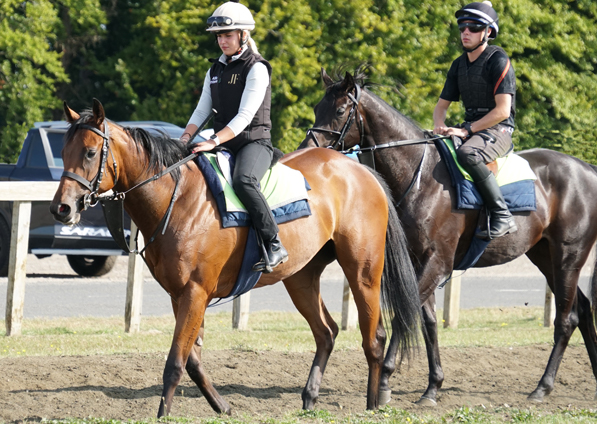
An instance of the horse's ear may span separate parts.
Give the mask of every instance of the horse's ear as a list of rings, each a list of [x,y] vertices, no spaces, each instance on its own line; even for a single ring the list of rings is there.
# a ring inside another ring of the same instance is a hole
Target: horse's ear
[[[97,126],[101,125],[105,119],[105,114],[104,109],[101,103],[98,99],[94,98],[93,99],[93,119]]]
[[[327,74],[324,68],[322,66],[321,71],[321,76],[324,87],[325,88],[329,87],[334,84],[334,82],[331,77]]]
[[[343,90],[341,91],[348,92],[355,88],[355,81],[352,75],[348,72],[346,72],[345,77],[342,83],[340,88]]]
[[[78,114],[73,110],[69,108],[66,102],[67,101],[64,101],[63,106],[64,112],[67,122],[71,123],[72,124],[73,123],[80,118],[80,115]]]

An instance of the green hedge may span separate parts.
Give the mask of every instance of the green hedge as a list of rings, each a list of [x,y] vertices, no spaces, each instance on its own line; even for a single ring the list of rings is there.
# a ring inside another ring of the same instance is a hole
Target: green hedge
[[[17,156],[23,133],[36,120],[61,118],[60,98],[77,110],[91,105],[92,96],[102,101],[110,118],[118,120],[159,119],[185,126],[200,96],[204,75],[210,65],[207,59],[220,55],[213,37],[204,31],[204,23],[217,4],[203,0],[180,0],[140,2],[101,0],[85,0],[20,2],[4,0],[0,15],[0,115],[1,159],[11,159]],[[323,95],[319,74],[322,66],[330,72],[341,66],[352,69],[365,62],[372,66],[371,79],[380,84],[375,92],[426,128],[432,128],[432,112],[451,62],[461,53],[454,13],[465,2],[425,0],[362,0],[354,3],[343,0],[242,0],[254,12],[257,26],[253,34],[261,53],[273,64],[272,109],[274,143],[286,152],[295,149],[314,120],[313,107]],[[518,79],[516,149],[543,147],[556,149],[597,164],[595,104],[597,89],[597,43],[596,38],[597,4],[591,0],[506,0],[493,3],[501,18],[497,43],[509,53]],[[448,120],[456,122],[462,119],[462,111],[453,106]],[[4,34],[12,34],[11,49],[7,48]],[[26,85],[28,94],[23,96],[22,86]]]

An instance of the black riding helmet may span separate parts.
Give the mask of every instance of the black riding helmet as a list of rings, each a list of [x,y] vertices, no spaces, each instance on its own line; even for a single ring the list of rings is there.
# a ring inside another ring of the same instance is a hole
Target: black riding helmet
[[[464,21],[468,20],[480,23],[486,25],[490,30],[488,35],[488,39],[494,39],[497,37],[499,30],[499,18],[497,13],[493,8],[491,2],[487,1],[481,2],[474,2],[466,5],[456,12],[455,15],[459,24]]]
[[[461,31],[463,26],[470,26],[471,24],[465,21],[472,21],[485,27],[483,30],[483,37],[481,41],[476,47],[469,49],[463,46],[463,50],[468,53],[471,53],[488,41],[496,38],[499,31],[498,23],[499,19],[496,11],[494,10],[490,1],[485,1],[481,3],[477,2],[471,3],[463,7],[455,13]]]

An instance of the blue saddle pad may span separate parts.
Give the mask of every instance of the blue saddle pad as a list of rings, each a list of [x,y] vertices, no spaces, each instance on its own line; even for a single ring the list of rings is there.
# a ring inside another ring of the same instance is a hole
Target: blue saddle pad
[[[481,209],[483,205],[483,200],[474,183],[466,179],[463,175],[455,161],[450,150],[446,145],[443,140],[435,140],[435,144],[442,159],[447,167],[454,187],[456,192],[456,205],[457,209]],[[536,201],[534,180],[526,179],[499,186],[510,211],[513,212],[536,211]]]
[[[240,271],[232,291],[224,298],[235,298],[251,290],[257,284],[262,272],[254,272],[251,267],[261,259],[261,248],[258,243],[257,236],[247,213],[237,210],[228,212],[226,204],[225,191],[220,178],[211,163],[204,154],[200,154],[195,160],[205,179],[208,187],[215,199],[218,211],[222,219],[223,228],[238,226],[249,226],[249,232]],[[279,224],[303,217],[311,215],[311,211],[307,199],[301,199],[271,210],[278,225]],[[306,189],[310,191],[309,183],[304,179]],[[208,306],[216,306],[223,298]]]
[[[456,193],[456,209],[481,209],[483,205],[483,200],[474,183],[465,179],[449,149],[442,139],[434,141],[440,155],[448,170]],[[521,180],[504,185],[500,187],[510,211],[515,212],[532,211],[536,210],[536,203],[535,186],[533,180]],[[474,237],[466,254],[459,264],[454,267],[455,270],[465,270],[474,266],[484,252],[490,241]],[[480,231],[479,227],[476,232]]]

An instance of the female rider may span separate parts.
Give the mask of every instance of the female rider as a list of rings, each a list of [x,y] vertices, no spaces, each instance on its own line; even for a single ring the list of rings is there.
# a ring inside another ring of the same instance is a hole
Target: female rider
[[[230,1],[219,6],[207,21],[207,31],[215,34],[219,46],[223,54],[217,59],[211,59],[212,65],[205,78],[202,94],[197,106],[186,127],[181,141],[187,141],[214,108],[217,112],[214,119],[214,135],[194,147],[193,152],[209,151],[222,144],[235,155],[235,166],[233,174],[233,188],[250,215],[254,227],[264,243],[269,267],[264,258],[252,267],[254,271],[271,272],[272,268],[287,260],[288,255],[278,236],[278,228],[268,204],[259,187],[259,183],[271,165],[273,157],[273,148],[270,135],[271,127],[270,111],[271,103],[271,66],[258,52],[249,32],[255,28],[255,22],[249,9],[236,1]]]

